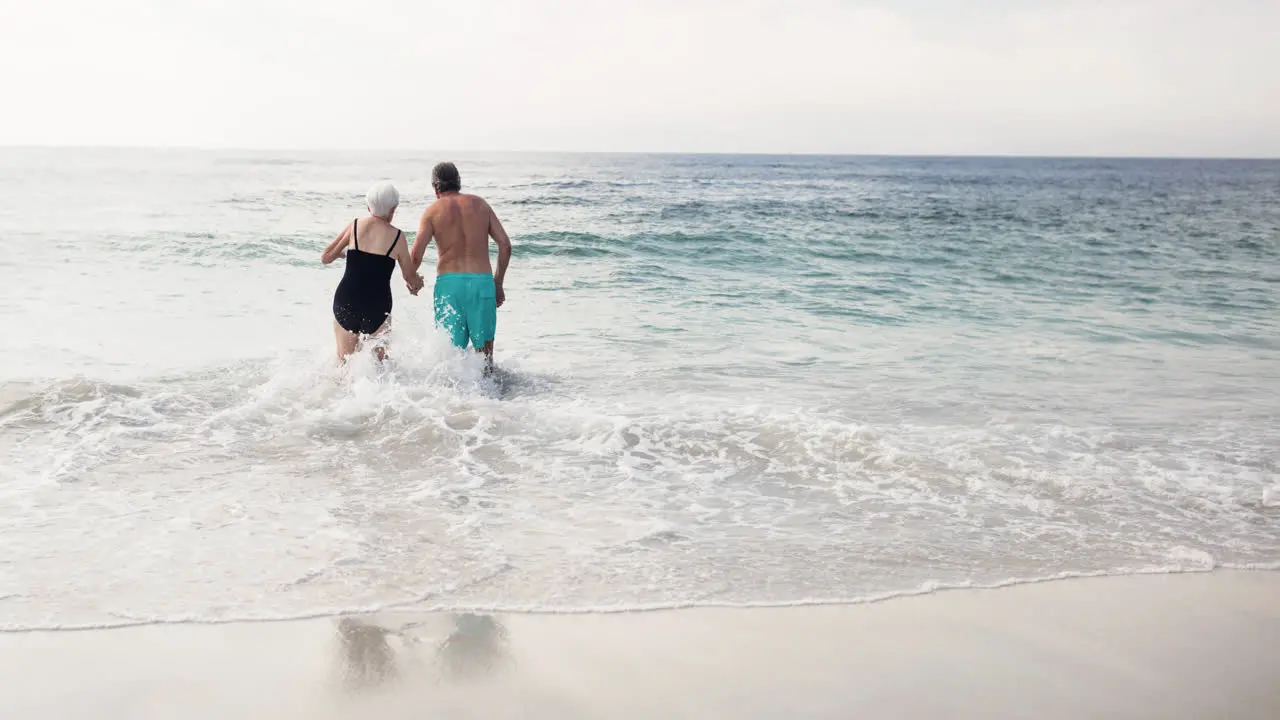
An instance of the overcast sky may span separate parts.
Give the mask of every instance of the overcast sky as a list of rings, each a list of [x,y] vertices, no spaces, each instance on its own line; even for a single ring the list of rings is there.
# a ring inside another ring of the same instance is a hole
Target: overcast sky
[[[452,0],[0,0],[0,145],[108,145],[279,148],[1113,155],[1280,156],[1280,0]]]

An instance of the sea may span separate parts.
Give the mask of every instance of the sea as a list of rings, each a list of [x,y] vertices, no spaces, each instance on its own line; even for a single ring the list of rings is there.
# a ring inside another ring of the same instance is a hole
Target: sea
[[[1096,575],[1280,568],[1280,161],[1198,160],[1,149],[0,169],[0,631],[301,618],[395,609],[558,613],[863,602],[901,595]],[[433,329],[430,288],[413,298],[395,276],[391,360],[381,366],[366,352],[336,363],[330,305],[343,265],[321,266],[319,253],[364,206],[367,187],[390,179],[403,198],[394,220],[411,238],[430,199],[429,171],[441,159],[458,163],[465,189],[490,200],[515,245],[498,322],[495,376]]]

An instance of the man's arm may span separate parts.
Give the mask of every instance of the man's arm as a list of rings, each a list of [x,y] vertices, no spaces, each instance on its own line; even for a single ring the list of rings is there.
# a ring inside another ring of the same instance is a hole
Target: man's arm
[[[350,228],[348,224],[342,231],[337,238],[328,245],[322,253],[321,262],[325,265],[330,264],[340,257],[344,257],[346,248],[349,242]]]
[[[505,293],[503,287],[504,278],[512,255],[512,247],[508,236],[496,214],[490,206],[489,211],[490,220],[489,225],[489,234],[498,245],[499,250],[498,257],[498,266],[494,276],[496,295],[496,306],[501,307],[505,301]]]
[[[424,211],[419,221],[418,232],[413,246],[411,255],[413,272],[417,274],[424,259],[426,249],[432,238],[432,231],[428,211]]]

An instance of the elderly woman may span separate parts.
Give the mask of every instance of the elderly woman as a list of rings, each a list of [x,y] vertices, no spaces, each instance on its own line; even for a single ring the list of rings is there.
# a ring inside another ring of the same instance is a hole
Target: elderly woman
[[[414,270],[407,241],[402,241],[402,232],[390,223],[400,200],[398,192],[390,182],[376,184],[368,192],[366,198],[369,217],[353,220],[323,252],[321,260],[326,266],[340,257],[346,257],[345,273],[334,295],[333,306],[335,335],[339,360],[343,360],[355,351],[362,340],[372,337],[376,342],[375,351],[379,360],[386,359],[382,336],[389,327],[392,302],[390,283],[392,273],[397,263],[411,292],[416,295],[424,281]]]

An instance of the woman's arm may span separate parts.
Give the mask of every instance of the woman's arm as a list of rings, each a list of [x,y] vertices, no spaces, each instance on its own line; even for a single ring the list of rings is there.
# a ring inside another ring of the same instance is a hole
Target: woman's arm
[[[336,239],[328,245],[322,253],[321,260],[322,264],[326,265],[330,264],[340,257],[345,258],[345,253],[350,237],[351,226],[347,225],[342,231]]]
[[[423,277],[417,272],[412,253],[408,246],[408,240],[406,236],[402,242],[398,242],[394,251],[395,258],[399,266],[409,292],[415,296],[421,290],[425,283]]]

